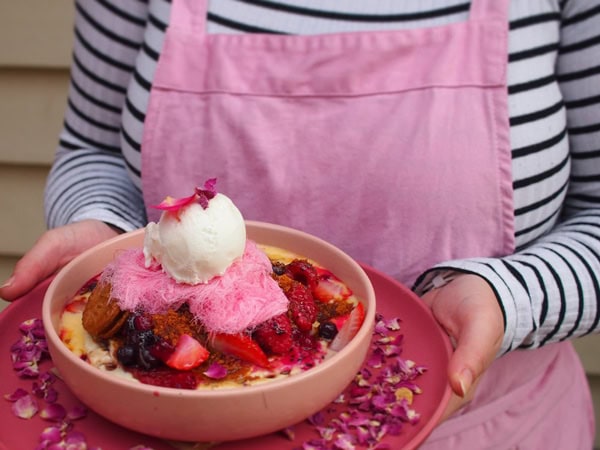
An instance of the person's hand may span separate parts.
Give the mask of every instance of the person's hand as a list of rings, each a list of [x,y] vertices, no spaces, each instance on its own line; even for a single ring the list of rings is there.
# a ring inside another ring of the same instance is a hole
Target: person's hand
[[[466,274],[459,276],[444,286],[427,292],[422,298],[431,308],[433,315],[449,335],[455,346],[455,350],[451,357],[448,367],[448,377],[453,393],[452,397],[442,419],[443,421],[471,398],[480,377],[495,359],[500,348],[504,334],[504,322],[502,313],[494,292],[484,279],[476,275]]]
[[[12,301],[27,293],[39,283],[57,271],[82,252],[95,245],[118,234],[117,230],[102,222],[95,220],[86,220],[46,231],[37,241],[34,245],[16,264],[12,276],[0,286],[0,297],[8,301]]]

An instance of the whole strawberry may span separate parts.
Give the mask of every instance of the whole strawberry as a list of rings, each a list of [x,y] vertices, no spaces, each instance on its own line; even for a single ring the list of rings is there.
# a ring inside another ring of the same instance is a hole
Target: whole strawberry
[[[253,337],[265,351],[275,354],[283,354],[290,350],[293,344],[292,333],[292,325],[290,320],[286,314],[280,314],[259,325],[255,331]]]
[[[286,292],[289,302],[288,310],[295,325],[302,331],[310,331],[317,317],[317,309],[314,298],[309,288],[300,282],[293,282]]]

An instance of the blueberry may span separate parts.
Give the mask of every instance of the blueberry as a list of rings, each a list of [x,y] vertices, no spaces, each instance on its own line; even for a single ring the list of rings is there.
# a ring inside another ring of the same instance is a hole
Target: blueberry
[[[126,321],[124,328],[123,326],[123,331],[125,335],[129,335],[131,333],[136,331],[135,324],[134,325],[136,315],[134,314],[129,314]]]
[[[142,347],[138,349],[137,361],[138,365],[142,368],[147,370],[157,366],[159,364],[159,360],[153,356],[149,348]]]
[[[147,330],[145,331],[135,331],[130,333],[127,337],[127,342],[132,345],[136,347],[144,348],[148,348],[155,344],[157,340],[157,338],[151,330]]]
[[[325,321],[319,325],[318,332],[320,337],[324,339],[329,340],[333,339],[337,334],[338,330],[336,326],[333,322],[329,321]]]
[[[286,269],[285,265],[279,262],[277,262],[272,264],[272,269],[275,274],[281,276],[279,275],[283,275],[286,271]]]
[[[137,361],[136,354],[134,347],[127,345],[120,347],[117,351],[117,358],[120,363],[125,366],[130,366],[135,365]]]

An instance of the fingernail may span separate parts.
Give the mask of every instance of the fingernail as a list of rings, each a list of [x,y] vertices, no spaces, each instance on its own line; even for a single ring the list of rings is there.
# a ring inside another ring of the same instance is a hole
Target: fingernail
[[[460,373],[458,379],[460,385],[461,391],[461,397],[465,397],[473,382],[473,374],[469,369],[465,368]]]
[[[14,276],[12,276],[6,280],[0,287],[0,289],[8,287],[12,285],[14,281]]]

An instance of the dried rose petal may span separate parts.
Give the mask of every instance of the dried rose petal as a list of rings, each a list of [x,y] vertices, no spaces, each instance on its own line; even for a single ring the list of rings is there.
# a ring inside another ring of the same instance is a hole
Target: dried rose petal
[[[209,200],[215,197],[216,193],[216,178],[211,178],[204,183],[204,189],[196,187],[195,192],[198,197],[198,200],[200,204],[204,209],[208,208],[208,204]]]
[[[29,419],[37,413],[38,409],[38,405],[36,400],[30,395],[25,395],[20,398],[13,403],[12,407],[12,411],[17,417],[25,419]]]
[[[335,448],[341,450],[355,450],[356,448],[354,444],[354,438],[352,435],[348,434],[340,434],[334,443]]]
[[[64,439],[65,448],[71,450],[87,450],[87,445],[85,437],[81,432],[75,431],[69,431]]]
[[[296,436],[295,431],[293,427],[287,427],[283,429],[282,428],[281,432],[285,437],[291,441],[294,441]]]
[[[21,388],[17,388],[13,393],[4,395],[4,398],[9,401],[14,402],[27,395],[29,395],[27,391]]]
[[[62,437],[62,429],[58,426],[51,426],[44,429],[40,435],[40,443],[43,444],[57,443],[61,441]]]
[[[153,208],[165,211],[176,212],[182,208],[196,201],[205,209],[208,207],[208,203],[210,199],[214,198],[217,192],[215,187],[216,183],[216,178],[212,178],[206,181],[203,188],[197,187],[195,189],[194,194],[187,197],[175,198],[168,196],[160,203],[151,207]]]
[[[152,206],[153,208],[165,211],[170,211],[174,212],[179,210],[185,206],[192,203],[196,200],[196,195],[195,193],[188,197],[178,198],[178,199],[168,196],[160,203]]]
[[[51,403],[41,410],[40,417],[46,420],[58,422],[62,421],[66,416],[66,409],[61,405],[57,403]]]
[[[410,407],[413,395],[421,392],[416,382],[417,377],[425,371],[425,367],[416,365],[413,361],[401,359],[403,335],[398,333],[400,326],[400,320],[396,318],[387,321],[381,314],[376,314],[375,330],[370,353],[363,368],[357,373],[351,385],[333,403],[344,408],[326,423],[315,424],[314,416],[307,420],[314,425],[321,438],[305,442],[302,449],[316,449],[343,450],[360,448],[385,449],[391,447],[380,441],[387,435],[399,435],[405,423],[416,424],[420,415]]]
[[[207,377],[214,379],[221,379],[228,375],[227,374],[227,369],[222,365],[217,362],[213,362],[209,367],[204,373]]]
[[[327,442],[323,440],[318,440],[314,439],[316,440],[311,440],[303,443],[302,450],[327,450]]]
[[[15,371],[16,371],[19,378],[37,378],[39,374],[39,367],[36,360],[30,361],[20,361],[12,365]]]
[[[24,321],[20,323],[18,328],[23,334],[27,334],[41,330],[43,330],[43,324],[41,320],[37,318],[33,318]]]
[[[45,392],[43,398],[47,403],[53,403],[57,401],[58,397],[58,393],[55,388],[49,387]]]
[[[82,405],[75,405],[67,414],[67,418],[70,420],[78,420],[86,417],[88,411],[86,407]]]

